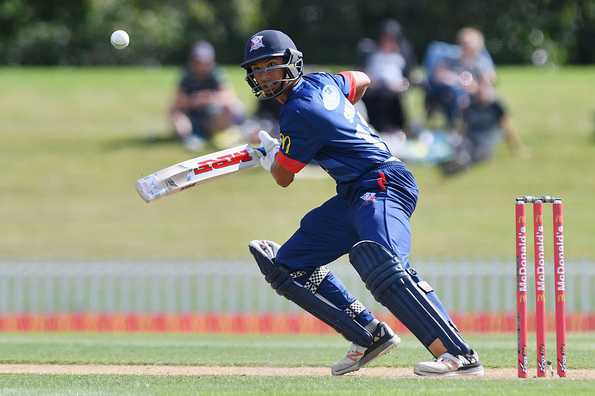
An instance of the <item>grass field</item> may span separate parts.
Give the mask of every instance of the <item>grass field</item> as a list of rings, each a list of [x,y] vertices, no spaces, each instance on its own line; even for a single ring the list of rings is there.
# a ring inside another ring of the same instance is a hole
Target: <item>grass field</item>
[[[178,74],[173,68],[102,68],[70,69],[0,68],[0,190],[0,259],[21,258],[89,259],[112,258],[247,258],[246,242],[259,237],[283,241],[294,231],[302,215],[331,196],[335,187],[330,179],[300,179],[287,190],[276,188],[270,176],[258,169],[145,205],[134,191],[134,180],[155,170],[195,155],[187,152],[170,139],[165,114]],[[5,364],[143,365],[289,368],[287,376],[219,375],[82,375],[0,374],[0,395],[141,395],[268,394],[373,394],[588,395],[595,389],[594,376],[564,380],[518,380],[514,377],[497,379],[449,380],[374,378],[365,375],[341,377],[293,375],[292,369],[328,367],[347,349],[347,342],[335,336],[238,336],[179,334],[70,334],[0,333],[0,369]],[[514,157],[502,146],[493,161],[456,178],[445,180],[431,167],[412,166],[422,191],[414,222],[413,259],[510,259],[513,254],[512,200],[518,194],[546,193],[563,195],[566,203],[566,253],[569,259],[595,259],[594,231],[595,217],[595,98],[593,91],[595,68],[534,69],[528,68],[500,68],[499,89],[511,111],[513,123],[530,149],[530,157]],[[514,335],[476,335],[468,338],[477,347],[488,370],[513,369],[515,362]],[[569,370],[590,370],[594,369],[595,334],[573,334],[569,335]],[[412,337],[405,337],[399,350],[374,362],[371,367],[408,368],[429,356]],[[225,68],[236,91],[250,107],[254,103],[238,67]],[[416,116],[420,115],[420,94],[414,91],[408,98],[408,105]],[[553,339],[549,339],[548,356],[553,357]],[[532,373],[535,352],[530,350]]]
[[[2,257],[54,258],[238,258],[247,256],[246,242],[259,237],[283,241],[293,233],[302,215],[331,196],[335,188],[331,180],[299,180],[287,190],[276,187],[269,176],[257,169],[147,205],[134,192],[134,180],[155,170],[193,156],[169,140],[165,114],[177,76],[177,70],[148,68],[48,69],[0,69],[0,107],[3,113],[0,122],[0,190],[0,234],[0,250]],[[512,257],[512,200],[517,194],[546,193],[563,195],[567,204],[567,257],[595,259],[593,238],[595,182],[595,97],[592,92],[595,68],[536,69],[532,68],[501,68],[499,89],[511,110],[513,122],[532,153],[529,158],[513,157],[503,146],[494,160],[454,179],[444,180],[432,167],[413,167],[421,189],[421,198],[413,222],[413,259],[453,258],[482,259]],[[239,68],[226,69],[237,92],[248,104],[253,102],[244,84]],[[419,114],[420,94],[414,93],[408,98],[410,107]]]
[[[435,395],[468,393],[486,395],[527,395],[547,393],[553,395],[590,395],[595,385],[594,369],[588,378],[572,379],[572,370],[592,368],[592,356],[595,349],[595,334],[570,334],[568,344],[570,378],[565,380],[557,379],[541,379],[517,380],[513,375],[509,377],[456,380],[408,378],[368,377],[365,369],[360,370],[361,375],[336,378],[326,375],[329,366],[346,351],[347,343],[337,336],[244,336],[169,334],[29,334],[0,334],[0,371],[9,363],[29,364],[34,363],[66,364],[167,365],[264,367],[289,368],[286,376],[172,375],[68,375],[0,374],[0,395],[16,394],[21,395],[82,394],[125,395],[247,394],[422,394]],[[487,371],[514,367],[515,355],[513,335],[471,335],[468,340],[479,349]],[[417,361],[427,359],[428,355],[413,337],[405,336],[399,349],[374,361],[371,367],[406,368],[410,370]],[[291,369],[299,367],[323,367],[325,374],[309,376],[291,374]],[[533,352],[530,362],[534,373]],[[550,347],[549,356],[554,356]]]

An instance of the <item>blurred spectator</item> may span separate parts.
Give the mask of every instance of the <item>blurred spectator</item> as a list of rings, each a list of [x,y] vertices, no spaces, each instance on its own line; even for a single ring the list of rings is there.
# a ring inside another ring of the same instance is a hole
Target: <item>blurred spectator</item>
[[[495,90],[489,81],[482,80],[478,82],[475,94],[471,96],[469,105],[462,110],[462,132],[458,139],[453,145],[454,152],[451,159],[441,164],[441,168],[444,174],[451,175],[465,170],[475,164],[488,160],[493,156],[497,143],[504,137],[509,147],[513,153],[523,153],[524,149],[517,133],[511,126],[507,112],[504,106],[495,96]]]
[[[216,136],[230,127],[241,122],[243,115],[243,107],[241,103],[231,90],[227,88],[215,62],[215,51],[211,44],[205,41],[198,41],[191,51],[189,63],[179,84],[174,101],[170,110],[170,117],[176,134],[182,141],[185,147],[192,151],[200,151],[207,141],[212,141]]]
[[[471,103],[470,97],[477,92],[480,80],[489,86],[495,84],[496,76],[493,61],[485,48],[483,35],[479,30],[472,28],[463,28],[458,33],[457,37],[458,45],[454,45],[441,42],[433,42],[428,48],[424,63],[428,77],[425,105],[429,118],[437,108],[443,111],[449,127],[453,127],[461,118],[463,109]]]
[[[405,129],[407,121],[405,110],[402,101],[402,95],[410,86],[408,78],[410,70],[414,63],[413,52],[409,43],[403,34],[400,24],[394,20],[387,20],[383,25],[376,44],[368,39],[362,40],[359,45],[360,62],[362,62],[364,71],[368,74],[372,82],[362,99],[366,106],[370,123],[380,132],[389,133]]]

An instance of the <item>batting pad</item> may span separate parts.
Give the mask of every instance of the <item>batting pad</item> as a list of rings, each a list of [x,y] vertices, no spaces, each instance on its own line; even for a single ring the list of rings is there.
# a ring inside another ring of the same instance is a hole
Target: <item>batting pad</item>
[[[256,240],[250,242],[249,249],[266,280],[276,292],[299,306],[333,328],[349,341],[365,347],[372,345],[372,337],[371,333],[355,321],[348,313],[321,299],[315,294],[318,287],[329,272],[325,265],[314,270],[303,286],[295,280],[289,270],[275,262],[274,258],[278,245],[272,241]]]

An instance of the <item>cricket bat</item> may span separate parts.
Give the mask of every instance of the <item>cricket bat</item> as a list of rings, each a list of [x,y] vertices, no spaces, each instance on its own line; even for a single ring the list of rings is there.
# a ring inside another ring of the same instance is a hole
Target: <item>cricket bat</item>
[[[211,153],[203,156],[187,160],[155,172],[138,180],[136,184],[136,190],[144,201],[148,203],[164,196],[170,195],[175,193],[222,176],[235,173],[241,170],[254,167],[259,164],[259,158],[255,152],[259,150],[264,154],[262,148],[254,148],[247,144]]]

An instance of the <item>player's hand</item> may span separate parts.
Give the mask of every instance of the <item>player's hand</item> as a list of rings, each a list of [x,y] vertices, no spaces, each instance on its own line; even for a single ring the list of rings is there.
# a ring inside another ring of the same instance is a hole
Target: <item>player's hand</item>
[[[280,145],[278,140],[272,137],[268,132],[262,130],[258,132],[258,137],[261,143],[261,146],[264,150],[266,154],[259,156],[261,165],[264,169],[270,172],[273,163],[276,155],[279,150]]]
[[[279,147],[279,141],[271,136],[267,131],[261,130],[258,133],[258,137],[261,143],[261,145],[265,150],[268,153],[274,150],[278,151]]]

